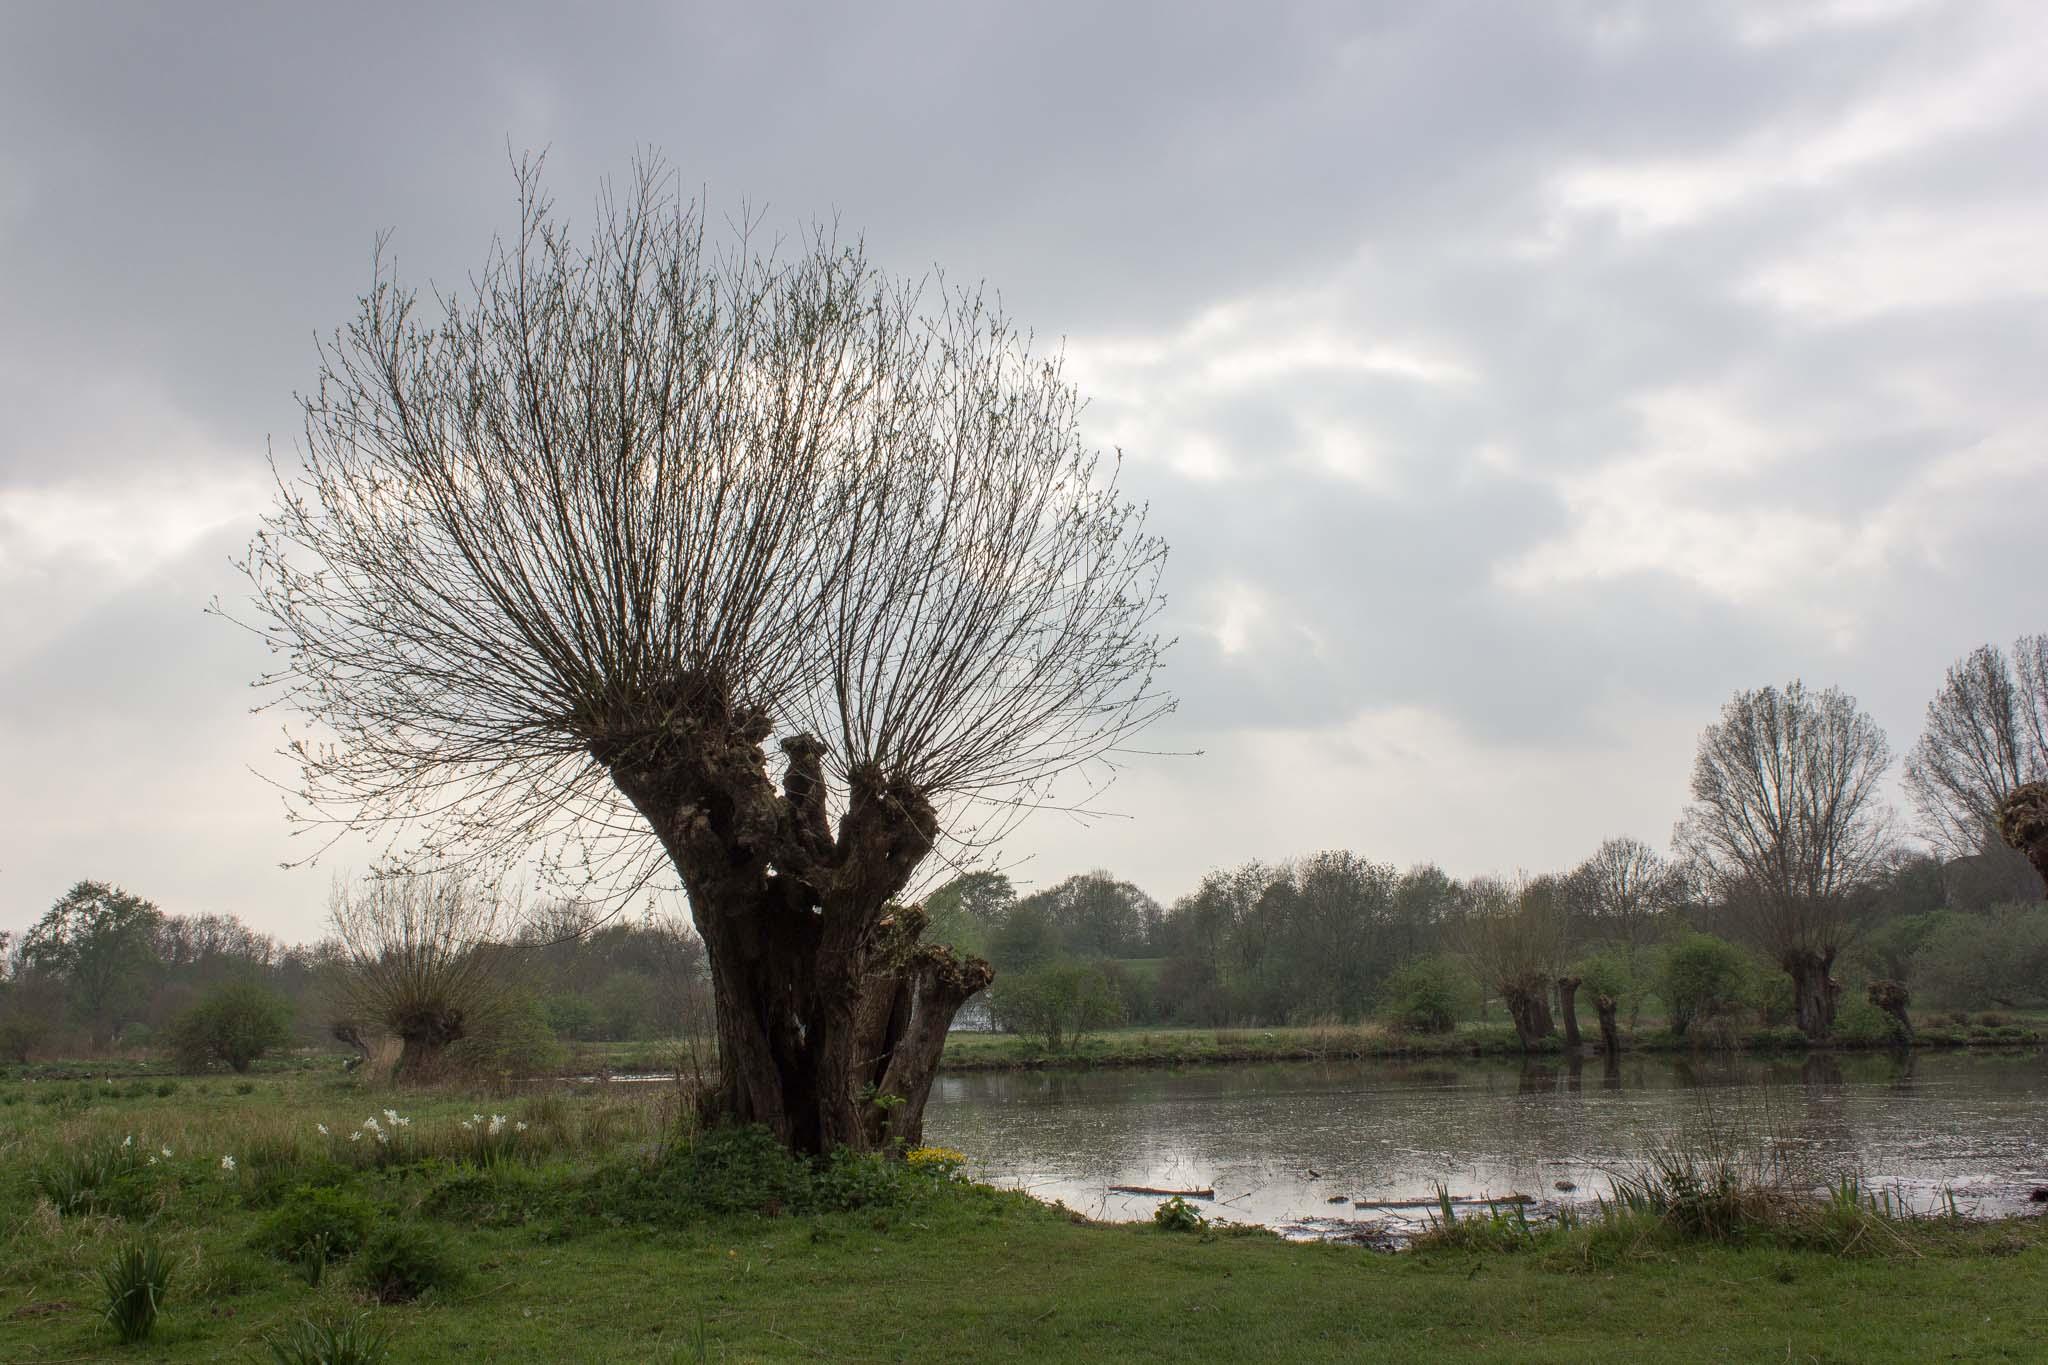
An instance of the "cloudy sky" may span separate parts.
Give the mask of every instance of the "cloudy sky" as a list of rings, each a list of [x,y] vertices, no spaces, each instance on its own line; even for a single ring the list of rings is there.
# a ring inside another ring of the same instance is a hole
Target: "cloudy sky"
[[[1170,900],[1212,866],[1336,847],[1465,873],[1567,866],[1613,833],[1667,842],[1698,731],[1733,690],[1798,676],[1852,691],[1905,750],[1945,666],[1975,644],[2048,628],[2036,583],[2048,430],[2048,8],[1937,2],[903,5],[123,5],[17,0],[0,8],[0,929],[28,923],[77,878],[115,880],[177,912],[228,910],[289,939],[313,934],[337,860],[300,871],[269,776],[281,717],[249,714],[262,650],[201,608],[239,590],[231,563],[267,499],[265,446],[290,457],[316,333],[346,319],[385,227],[409,278],[458,281],[512,214],[507,149],[549,148],[550,188],[571,213],[650,146],[720,205],[749,201],[782,223],[835,214],[893,268],[986,279],[1042,338],[1063,337],[1095,440],[1125,450],[1125,482],[1170,542],[1175,718],[1149,739],[1204,756],[1134,764],[1091,825],[1040,815],[1002,851],[1024,881],[1105,865]]]

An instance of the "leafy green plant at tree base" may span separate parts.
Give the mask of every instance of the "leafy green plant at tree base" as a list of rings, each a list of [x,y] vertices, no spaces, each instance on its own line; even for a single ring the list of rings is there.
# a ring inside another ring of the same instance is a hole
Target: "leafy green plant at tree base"
[[[374,1330],[366,1314],[344,1322],[301,1320],[286,1332],[264,1339],[272,1360],[278,1365],[379,1365],[390,1357],[390,1333]]]
[[[391,1222],[373,1232],[356,1256],[357,1274],[366,1289],[384,1303],[408,1302],[433,1289],[448,1287],[461,1280],[460,1266],[425,1225],[409,1222]]]
[[[106,1295],[103,1316],[123,1343],[132,1343],[149,1337],[165,1297],[171,1266],[171,1257],[155,1242],[139,1242],[127,1245],[100,1272]]]
[[[1182,1196],[1176,1195],[1158,1205],[1153,1213],[1153,1223],[1158,1230],[1168,1232],[1201,1232],[1207,1228],[1208,1220],[1195,1206]]]

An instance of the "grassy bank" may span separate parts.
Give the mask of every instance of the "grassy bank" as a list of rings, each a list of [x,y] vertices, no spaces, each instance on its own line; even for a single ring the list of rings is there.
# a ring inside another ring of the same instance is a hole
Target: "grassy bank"
[[[1125,1028],[1093,1034],[1054,1051],[1038,1039],[1023,1035],[958,1033],[949,1036],[943,1066],[956,1071],[1059,1067],[1178,1066],[1231,1062],[1434,1057],[1500,1057],[1524,1055],[1511,1027],[1468,1023],[1447,1034],[1398,1033],[1373,1024],[1259,1029]],[[1917,1029],[1917,1044],[1928,1047],[2022,1047],[2048,1044],[2048,1029],[2037,1017],[2002,1018],[1994,1024],[1929,1020]],[[1792,1052],[1817,1050],[1797,1029],[1756,1029],[1711,1041],[1716,1046],[1758,1052]],[[1623,1038],[1624,1052],[1683,1053],[1702,1049],[1710,1040],[1677,1036],[1657,1026]],[[1890,1046],[1884,1041],[1837,1040],[1826,1047],[1838,1050],[1871,1050]],[[1561,1054],[1561,1042],[1546,1039],[1541,1052]],[[1588,1035],[1588,1048],[1597,1049],[1597,1035]]]
[[[0,1332],[9,1361],[270,1359],[265,1342],[303,1321],[353,1323],[390,1336],[393,1360],[751,1360],[1385,1359],[1719,1360],[2039,1359],[2048,1349],[2048,1326],[2034,1301],[2048,1263],[2048,1225],[1943,1223],[1759,1226],[1732,1244],[1696,1241],[1653,1209],[1553,1230],[1474,1221],[1423,1253],[1389,1257],[1342,1247],[1289,1245],[1261,1234],[1092,1226],[1022,1197],[960,1183],[942,1156],[914,1167],[855,1161],[799,1172],[742,1138],[676,1143],[669,1098],[640,1088],[493,1101],[456,1094],[375,1095],[333,1075],[301,1074],[145,1088],[15,1081],[0,1088]],[[121,1347],[100,1319],[99,1269],[137,1238],[159,1243],[173,1265],[161,1318],[147,1342]],[[419,1298],[387,1302],[379,1292],[393,1249],[328,1243],[313,1274],[308,1226],[369,1212],[368,1232],[398,1227],[441,1268]]]

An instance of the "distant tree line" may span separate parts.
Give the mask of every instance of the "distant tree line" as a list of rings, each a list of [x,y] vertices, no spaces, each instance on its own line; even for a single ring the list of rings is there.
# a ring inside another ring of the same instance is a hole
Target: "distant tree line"
[[[150,1050],[168,1052],[194,1068],[218,1065],[241,1071],[272,1048],[400,1036],[416,1062],[467,1037],[471,1048],[520,1047],[523,1062],[567,1043],[666,1039],[695,1026],[707,998],[702,945],[680,921],[651,914],[634,920],[576,903],[551,904],[516,916],[494,901],[468,901],[490,920],[450,921],[446,896],[420,913],[424,897],[461,883],[392,882],[337,893],[328,938],[287,946],[225,914],[177,915],[130,891],[103,882],[81,881],[17,938],[0,933],[0,1058],[16,1061]]]
[[[1346,849],[1213,871],[1168,908],[1109,871],[1094,871],[1025,896],[1002,874],[980,870],[955,879],[927,899],[935,935],[992,961],[998,974],[985,1000],[992,1023],[1059,1044],[1111,1024],[1237,1026],[1379,1019],[1398,1027],[1438,1032],[1477,1015],[1508,1021],[1527,1046],[1556,1033],[1576,1043],[1581,999],[1608,1036],[1654,1017],[1674,1033],[1710,1038],[1760,1028],[1796,1028],[1811,1038],[1909,1035],[1907,1005],[1977,1011],[2048,1008],[2048,862],[2048,636],[2023,636],[2010,652],[1983,646],[1950,669],[1904,766],[1923,846],[1905,837],[1880,793],[1892,757],[1885,735],[1846,693],[1794,683],[1738,693],[1700,736],[1687,806],[1666,854],[1638,837],[1610,837],[1569,870],[1459,881],[1430,863],[1401,870]]]

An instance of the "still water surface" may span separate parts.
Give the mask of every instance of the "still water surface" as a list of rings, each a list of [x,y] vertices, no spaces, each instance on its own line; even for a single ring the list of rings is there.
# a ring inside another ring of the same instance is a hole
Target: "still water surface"
[[[1400,1231],[1424,1218],[1424,1211],[1356,1207],[1363,1203],[1429,1199],[1440,1182],[1455,1196],[1496,1198],[1525,1193],[1547,1204],[1586,1201],[1607,1193],[1610,1174],[1635,1169],[1652,1146],[1710,1132],[1773,1155],[1816,1186],[1850,1173],[1928,1210],[1952,1192],[1964,1210],[1989,1215],[2025,1210],[2030,1190],[2048,1184],[2048,1054],[1926,1051],[1907,1055],[1819,1055],[1793,1059],[1625,1057],[1611,1070],[1597,1056],[1574,1068],[1558,1057],[1535,1064],[1447,1061],[1210,1066],[1177,1071],[1121,1070],[941,1074],[926,1114],[926,1141],[966,1152],[973,1175],[1109,1220],[1147,1220],[1160,1197],[1113,1194],[1111,1184],[1215,1189],[1210,1215],[1307,1237]]]

